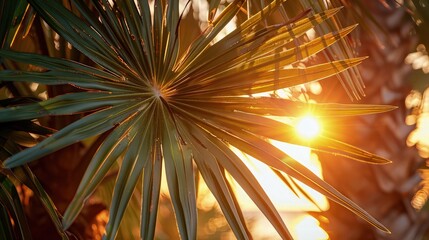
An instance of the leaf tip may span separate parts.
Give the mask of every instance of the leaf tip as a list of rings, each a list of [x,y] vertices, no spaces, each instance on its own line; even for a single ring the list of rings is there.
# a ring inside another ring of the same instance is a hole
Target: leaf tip
[[[377,163],[383,165],[387,164],[391,164],[393,162],[391,160],[383,158],[380,158],[378,159],[382,160]]]
[[[378,227],[376,228],[383,232],[388,234],[392,234],[392,233],[388,228],[381,224],[379,224],[375,227]]]
[[[3,162],[2,163],[0,167],[2,169],[10,169],[14,167],[15,167],[13,163],[12,164],[9,157],[8,159],[7,159]]]
[[[377,165],[382,165],[391,164],[392,162],[392,161],[383,157],[377,155],[373,155],[371,158],[371,161],[367,162],[368,163],[374,164]]]
[[[347,35],[355,29],[358,25],[359,24],[355,24],[351,25],[342,29],[338,32],[335,34],[337,34],[341,37],[343,37]]]
[[[340,6],[338,7],[333,8],[326,10],[329,12],[333,15],[334,15],[340,11],[344,8],[344,6]]]
[[[364,60],[368,59],[368,56],[363,56],[365,57],[359,57],[347,59],[346,61],[348,61],[350,65],[354,66],[359,64],[363,62]]]
[[[65,231],[72,225],[72,221],[69,221],[71,220],[67,218],[63,218],[61,222],[62,224],[62,229]]]
[[[21,165],[23,165],[19,163],[15,157],[17,155],[14,155],[8,158],[2,163],[1,168],[10,169],[17,167]]]
[[[385,110],[381,112],[387,112],[395,110],[399,108],[398,106],[390,105],[383,105],[384,109],[382,110]]]

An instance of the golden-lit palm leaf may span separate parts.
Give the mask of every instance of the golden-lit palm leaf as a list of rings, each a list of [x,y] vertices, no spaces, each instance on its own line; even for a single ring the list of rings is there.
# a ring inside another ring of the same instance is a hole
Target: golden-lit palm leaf
[[[28,3],[25,1],[0,1],[0,7],[2,10],[0,13],[0,19],[2,19],[0,26],[0,37],[1,35],[0,45],[2,48],[7,49],[12,45],[19,32],[19,28],[22,28],[22,33],[27,34],[32,22],[34,18],[34,14],[28,7]]]
[[[232,146],[301,181],[338,202],[383,231],[389,231],[364,211],[298,162],[271,145],[267,139],[277,139],[294,143],[291,126],[266,118],[270,115],[297,116],[295,109],[303,109],[303,103],[271,97],[261,98],[248,97],[249,94],[275,90],[325,78],[353,67],[364,59],[346,59],[298,69],[296,64],[340,40],[353,30],[354,26],[331,32],[305,43],[295,45],[295,40],[308,30],[320,24],[339,11],[335,8],[307,18],[291,20],[288,24],[265,26],[259,25],[279,8],[284,1],[276,0],[238,25],[237,29],[214,44],[213,39],[244,6],[244,0],[233,1],[212,21],[207,29],[179,56],[181,18],[177,1],[155,1],[152,14],[147,1],[90,1],[89,6],[80,0],[74,2],[81,15],[75,15],[56,1],[29,0],[30,4],[51,27],[99,67],[91,67],[68,60],[48,57],[35,54],[0,51],[0,56],[46,68],[46,72],[0,71],[0,80],[34,82],[52,85],[71,84],[83,89],[83,92],[65,94],[39,103],[0,109],[0,121],[12,121],[46,116],[89,112],[90,114],[65,127],[42,142],[11,157],[3,163],[3,167],[11,168],[30,162],[71,144],[111,130],[93,157],[72,202],[64,214],[63,225],[68,228],[80,211],[84,203],[119,157],[123,156],[113,195],[105,238],[111,239],[115,237],[127,204],[139,179],[143,180],[142,226],[141,233],[142,238],[152,238],[154,233],[162,165],[165,165],[168,186],[180,234],[185,239],[195,239],[197,218],[194,168],[195,164],[219,203],[237,238],[251,238],[226,174],[231,175],[241,186],[270,221],[282,238],[291,239],[290,234],[274,206],[253,175],[238,156],[231,150]],[[339,154],[364,161],[382,163],[386,160],[335,140],[324,139],[314,148]],[[354,115],[387,111],[391,107],[351,105],[347,110],[345,105],[320,105],[321,114]],[[278,132],[284,132],[283,137],[273,133],[275,127]],[[211,12],[219,2],[212,1]],[[280,104],[270,104],[271,100]]]
[[[357,68],[352,68],[337,75],[338,78],[350,98],[359,100],[363,96],[365,96],[364,89],[365,87],[360,74]],[[312,9],[317,12],[326,10],[330,8],[341,7],[345,4],[340,1],[331,1],[328,3],[321,1],[303,0],[296,3],[291,1],[285,2],[285,11],[289,13],[287,8],[291,6],[298,9]],[[347,39],[342,39],[337,42],[339,43],[324,51],[324,53],[327,58],[332,58],[336,60],[346,58],[350,58],[354,56],[354,49],[351,47],[353,43]],[[318,25],[315,29],[316,32],[328,32],[335,31],[336,29],[344,27],[344,18],[337,15],[327,20],[326,24]]]

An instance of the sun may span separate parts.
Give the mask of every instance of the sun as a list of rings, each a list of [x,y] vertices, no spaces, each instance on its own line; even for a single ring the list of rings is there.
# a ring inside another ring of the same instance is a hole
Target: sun
[[[298,135],[303,138],[309,140],[315,138],[321,131],[321,126],[319,122],[315,117],[308,115],[299,119],[298,122],[295,127]]]

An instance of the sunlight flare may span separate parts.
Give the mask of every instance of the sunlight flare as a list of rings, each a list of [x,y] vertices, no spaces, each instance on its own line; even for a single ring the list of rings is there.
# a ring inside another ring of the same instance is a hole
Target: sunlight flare
[[[296,180],[292,180],[294,186],[292,190],[285,185],[273,172],[269,167],[252,157],[233,147],[231,148],[246,164],[257,179],[283,217],[288,219],[287,225],[293,237],[298,240],[315,239],[328,239],[328,234],[320,226],[319,222],[313,217],[305,212],[309,211],[314,212],[326,211],[329,207],[329,203],[326,197],[313,189]],[[269,239],[276,238],[277,234],[273,228],[267,227],[265,216],[256,214],[258,208],[239,185],[235,182],[234,189],[239,197],[240,205],[244,211],[247,217],[254,219],[254,223],[253,230],[256,238],[265,238]],[[316,154],[312,152],[310,148],[273,140],[269,140],[272,144],[284,152],[289,156],[297,160],[315,174],[323,179],[321,164]],[[311,200],[304,196],[301,191],[304,191]]]
[[[307,116],[300,118],[296,126],[296,130],[298,135],[303,138],[309,140],[315,138],[321,131],[321,124],[315,117],[308,115]]]
[[[322,229],[318,220],[313,217],[309,215],[304,215],[295,226],[295,236],[297,240],[306,240],[310,239],[315,240],[325,240],[329,239],[329,237],[327,233]]]

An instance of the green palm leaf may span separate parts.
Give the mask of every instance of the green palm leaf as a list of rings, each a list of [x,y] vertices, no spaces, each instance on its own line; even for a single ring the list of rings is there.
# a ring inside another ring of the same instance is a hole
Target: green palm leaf
[[[18,184],[24,185],[30,189],[34,195],[40,200],[54,224],[61,239],[69,239],[62,226],[59,214],[51,199],[41,185],[36,177],[27,165],[24,165],[16,168],[12,171],[5,169],[0,169],[0,207],[1,211],[7,213],[3,217],[1,225],[0,234],[5,239],[31,239],[31,233],[23,210],[24,205],[21,200],[16,188]],[[5,159],[18,152],[23,148],[35,145],[37,141],[31,134],[41,136],[45,136],[53,133],[53,130],[41,126],[31,121],[18,121],[0,125],[0,161],[4,161]],[[8,106],[16,104],[22,104],[28,102],[34,102],[33,98],[11,98],[9,99],[0,101],[0,106]],[[13,220],[13,226],[9,225]]]
[[[28,25],[31,25],[31,23],[21,23],[25,14],[31,15],[27,8],[29,4],[25,1],[8,1],[2,0],[0,3],[1,12],[0,10],[0,19],[2,19],[0,26],[0,35],[1,39],[0,43],[0,47],[7,49],[12,45],[20,27],[23,27],[25,33],[28,32],[24,29],[28,29]],[[33,17],[28,17],[31,19]]]
[[[143,181],[141,219],[141,229],[140,233],[142,239],[152,239],[154,238],[156,221],[158,209],[159,198],[160,194],[162,170],[162,154],[159,145],[154,145],[150,156],[150,160],[144,170],[143,177],[144,175]]]
[[[219,1],[210,1],[209,27],[181,52],[180,29],[182,25],[178,2],[155,0],[152,13],[147,1],[91,1],[75,0],[73,5],[79,14],[70,11],[54,0],[28,0],[32,7],[55,31],[94,62],[97,66],[87,66],[70,60],[1,50],[0,57],[43,67],[42,72],[0,71],[0,81],[33,82],[50,85],[70,84],[81,88],[82,92],[65,94],[42,102],[0,109],[0,121],[7,122],[64,114],[87,113],[84,117],[58,131],[37,145],[14,155],[2,163],[2,167],[11,168],[23,165],[78,141],[111,131],[92,158],[73,199],[64,215],[63,222],[64,228],[68,228],[79,213],[84,204],[116,161],[120,159],[120,167],[113,194],[105,239],[115,238],[126,207],[139,180],[143,182],[142,197],[141,238],[153,238],[159,198],[162,168],[164,164],[170,194],[179,231],[182,239],[195,239],[197,224],[195,166],[199,171],[218,202],[236,237],[240,239],[251,239],[250,234],[227,176],[231,175],[247,193],[284,240],[292,238],[274,205],[243,161],[230,148],[234,147],[260,160],[277,171],[281,171],[326,195],[383,231],[389,232],[385,227],[363,210],[299,163],[270,144],[268,138],[298,144],[308,144],[295,138],[291,126],[268,118],[268,116],[284,116],[295,117],[309,109],[322,117],[345,116],[384,112],[393,109],[388,106],[329,104],[310,104],[272,97],[252,97],[248,95],[272,91],[326,78],[352,68],[361,62],[363,58],[344,59],[306,67],[297,67],[298,63],[340,41],[356,27],[352,26],[331,32],[300,45],[298,40],[306,31],[320,25],[340,10],[332,9],[307,17],[292,19],[287,23],[264,26],[260,24],[273,13],[282,9],[284,0],[276,0],[238,25],[236,29],[217,42],[213,43],[215,37],[245,5],[245,0],[234,0],[218,16],[214,17]],[[373,163],[387,163],[387,160],[336,140],[323,136],[311,146],[315,150],[344,155],[352,159]]]
[[[30,231],[29,228],[19,196],[12,182],[4,175],[0,175],[0,208],[1,214],[0,235],[1,239],[10,239],[14,238],[23,239],[31,239]],[[19,229],[18,234],[14,236],[13,229],[10,219],[12,218],[15,226],[15,228]]]

